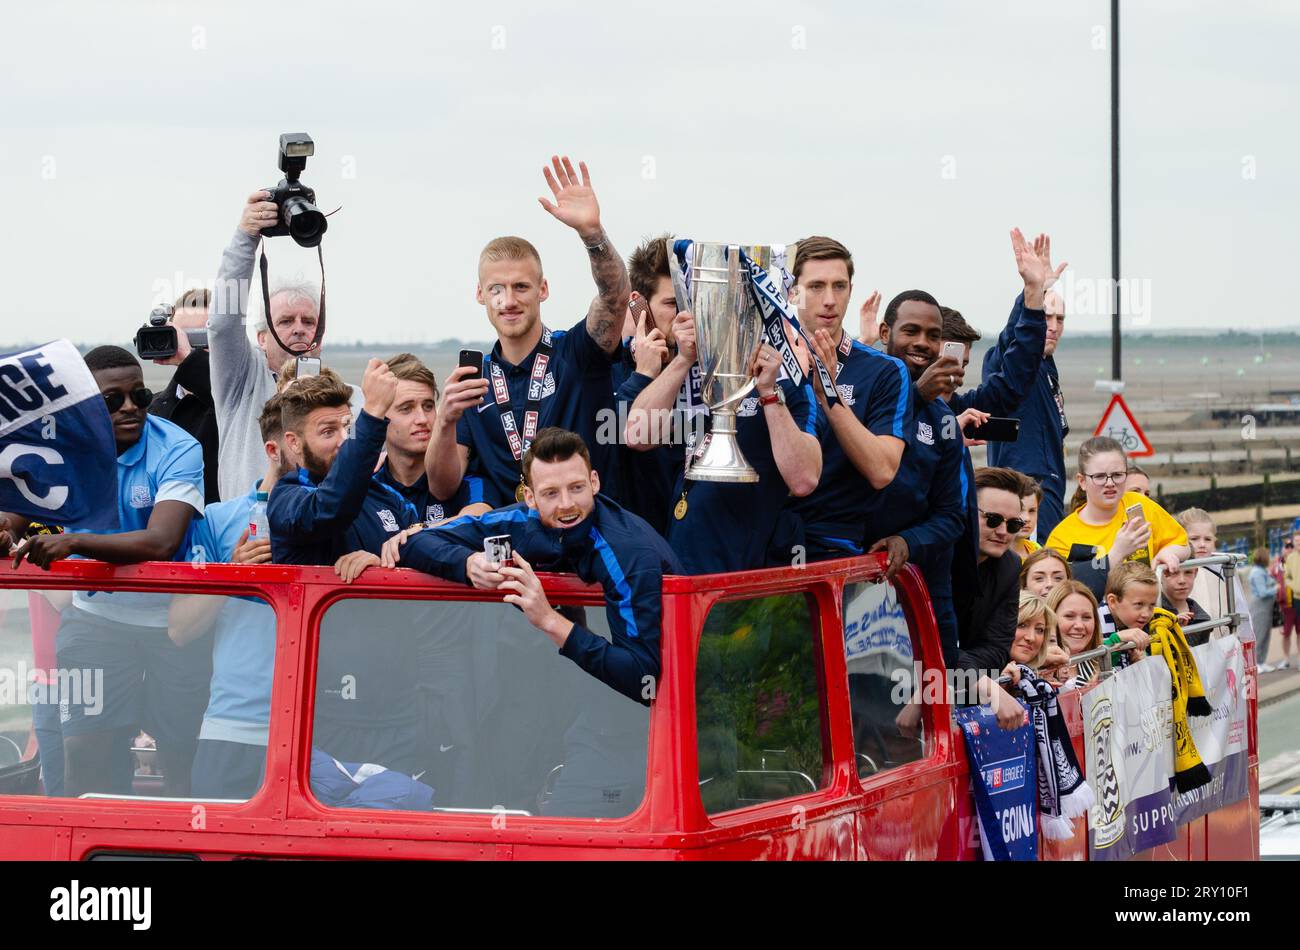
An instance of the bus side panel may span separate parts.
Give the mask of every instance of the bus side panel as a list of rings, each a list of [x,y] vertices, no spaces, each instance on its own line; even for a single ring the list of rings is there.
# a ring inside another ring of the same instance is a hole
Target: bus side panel
[[[17,860],[64,861],[69,859],[72,835],[71,829],[46,826],[24,827],[0,823],[0,839],[3,843],[3,857],[5,861]]]
[[[681,852],[680,857],[689,860],[762,861],[850,861],[854,859],[854,813],[846,813],[804,821],[798,812],[793,812],[788,830],[761,832]]]
[[[950,860],[959,856],[956,850],[959,823],[948,820],[959,806],[955,780],[941,781],[869,806],[858,814],[859,854],[867,860]]]

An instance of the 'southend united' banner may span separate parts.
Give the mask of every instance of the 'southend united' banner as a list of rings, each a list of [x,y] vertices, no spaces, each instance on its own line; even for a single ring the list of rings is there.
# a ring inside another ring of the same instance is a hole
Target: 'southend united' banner
[[[0,509],[47,524],[96,530],[117,529],[117,481],[116,450],[109,413],[93,377],[75,347],[65,339],[24,351],[0,355]]]
[[[1209,716],[1188,717],[1192,737],[1212,780],[1186,793],[1177,793],[1174,784],[1172,685],[1167,663],[1147,660],[1134,664],[1087,692],[1082,698],[1086,724],[1087,776],[1096,796],[1089,823],[1089,856],[1091,860],[1123,859],[1174,840],[1179,826],[1239,800],[1248,794],[1247,706],[1242,649],[1237,637],[1227,637],[1203,643],[1192,651],[1212,712]]]
[[[983,706],[958,707],[954,714],[961,729],[966,746],[983,852],[986,860],[1036,860],[1038,839],[1036,795],[1037,791],[1034,733],[1028,722],[1014,730],[1001,730],[994,714]]]

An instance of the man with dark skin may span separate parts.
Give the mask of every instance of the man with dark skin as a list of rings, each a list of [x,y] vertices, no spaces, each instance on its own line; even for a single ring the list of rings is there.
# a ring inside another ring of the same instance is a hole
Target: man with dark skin
[[[76,591],[61,614],[56,642],[58,668],[94,672],[103,689],[60,697],[66,795],[74,797],[89,792],[129,792],[130,788],[116,787],[113,764],[141,726],[157,739],[166,796],[187,796],[190,789],[190,770],[211,672],[211,642],[200,641],[181,649],[168,638],[168,595],[126,592]],[[84,357],[109,410],[117,452],[119,531],[111,533],[68,532],[29,538],[14,551],[14,568],[25,559],[42,568],[73,555],[119,564],[187,557],[183,542],[193,517],[203,511],[203,456],[198,442],[173,423],[145,413],[152,399],[135,356],[120,347],[103,345]]]
[[[196,508],[185,500],[156,501],[145,528],[108,534],[73,533],[39,535],[27,540],[13,552],[15,568],[25,559],[46,570],[56,561],[76,555],[117,564],[125,564],[156,560],[170,560],[183,540]],[[136,445],[145,431],[147,407],[152,397],[146,397],[142,406],[133,401],[145,390],[142,370],[137,362],[132,365],[107,368],[92,372],[101,393],[111,407],[118,406],[110,415],[119,457]]]

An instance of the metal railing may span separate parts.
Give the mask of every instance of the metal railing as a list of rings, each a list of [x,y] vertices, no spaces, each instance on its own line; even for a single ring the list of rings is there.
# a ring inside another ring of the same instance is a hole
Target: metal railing
[[[1236,611],[1236,591],[1234,581],[1238,569],[1246,563],[1247,558],[1243,553],[1219,552],[1200,558],[1191,558],[1181,563],[1182,568],[1222,566],[1227,612],[1224,616],[1181,627],[1184,634],[1192,634],[1227,626],[1229,635],[1235,634],[1242,621],[1249,618]],[[1131,641],[1122,641],[1116,644],[1097,647],[1069,657],[1070,666],[1096,659],[1101,660],[1100,679],[1113,675],[1112,658],[1113,653],[1135,648],[1136,644]],[[1157,585],[1163,581],[1164,565],[1156,565]],[[995,681],[1000,685],[1011,683],[1011,676],[1003,675]]]

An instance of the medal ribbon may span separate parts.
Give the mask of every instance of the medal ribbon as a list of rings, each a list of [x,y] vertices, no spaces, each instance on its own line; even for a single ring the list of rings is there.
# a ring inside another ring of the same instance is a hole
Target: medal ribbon
[[[550,331],[544,328],[534,360],[529,380],[522,432],[517,424],[504,371],[495,359],[488,357],[492,397],[496,406],[499,420],[514,459],[520,466],[520,478],[523,483],[522,459],[537,434],[540,406],[545,378],[553,350]]]

